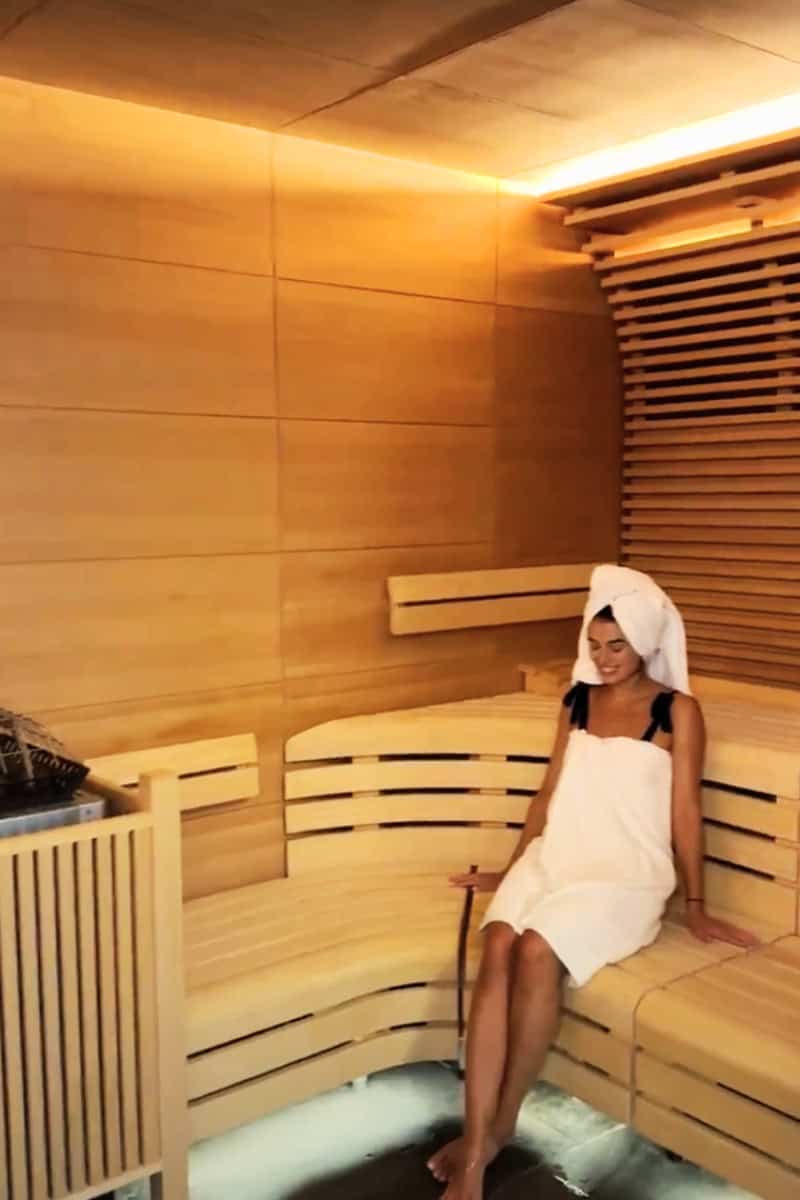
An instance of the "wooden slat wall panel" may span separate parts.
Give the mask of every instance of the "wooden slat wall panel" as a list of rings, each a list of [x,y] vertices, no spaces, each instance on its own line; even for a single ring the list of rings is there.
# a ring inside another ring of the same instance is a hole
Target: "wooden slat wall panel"
[[[797,322],[797,298],[800,285],[800,232],[789,223],[696,243],[603,258],[596,263],[614,310],[623,365],[625,424],[622,518],[622,561],[650,572],[671,591],[685,614],[694,669],[800,686],[800,329]],[[608,249],[601,236],[590,243],[595,250]],[[590,209],[579,218],[591,228]]]

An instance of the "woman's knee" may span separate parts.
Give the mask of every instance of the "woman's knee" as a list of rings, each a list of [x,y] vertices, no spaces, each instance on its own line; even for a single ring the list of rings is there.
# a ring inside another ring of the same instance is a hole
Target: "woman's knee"
[[[515,946],[519,939],[512,927],[502,922],[494,922],[487,926],[484,938],[482,961],[483,970],[496,971],[509,971]]]
[[[547,941],[537,931],[525,931],[518,940],[515,953],[517,973],[525,977],[560,976],[561,968],[559,961]]]

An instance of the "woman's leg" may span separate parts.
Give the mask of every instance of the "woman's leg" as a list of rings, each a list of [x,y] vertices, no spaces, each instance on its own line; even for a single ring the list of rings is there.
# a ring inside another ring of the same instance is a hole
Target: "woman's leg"
[[[480,1055],[488,1053],[489,1042],[477,1045],[472,1056],[468,1040],[466,1122],[462,1153],[458,1156],[443,1200],[482,1200],[484,1171],[501,1147],[513,1136],[521,1103],[535,1076],[540,1070],[558,1024],[563,968],[546,941],[535,932],[526,932],[512,944],[511,982],[505,1019],[500,1022],[505,1044],[502,1082],[494,1075],[477,1071]],[[481,1016],[474,1027],[482,1033],[484,1020]],[[479,1077],[470,1088],[470,1072]]]
[[[505,1071],[491,1135],[500,1148],[513,1138],[522,1101],[541,1070],[549,1047],[554,1039],[559,1024],[564,968],[548,944],[537,932],[525,931],[516,945],[508,1027],[508,1051]]]
[[[436,1178],[444,1182],[452,1176],[466,1153],[468,1157],[486,1153],[485,1146],[498,1104],[500,1088],[506,1064],[508,1022],[513,951],[518,938],[511,926],[501,922],[492,922],[486,929],[480,967],[473,993],[468,1025],[467,1042],[465,1122],[464,1138],[448,1144],[431,1158],[428,1165]]]

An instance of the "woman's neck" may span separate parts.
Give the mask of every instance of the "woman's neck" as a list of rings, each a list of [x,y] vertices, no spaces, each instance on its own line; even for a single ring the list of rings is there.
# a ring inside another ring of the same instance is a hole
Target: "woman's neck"
[[[642,668],[632,675],[621,681],[602,685],[610,696],[622,702],[637,695],[653,683]]]

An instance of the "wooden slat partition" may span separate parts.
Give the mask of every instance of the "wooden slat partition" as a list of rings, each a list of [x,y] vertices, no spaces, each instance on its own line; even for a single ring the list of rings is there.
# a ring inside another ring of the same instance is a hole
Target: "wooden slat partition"
[[[0,1197],[4,1200],[56,1200],[97,1195],[130,1180],[160,1172],[160,1088],[155,1043],[157,990],[152,959],[155,928],[153,894],[154,823],[149,811],[136,812],[133,798],[130,815],[0,841],[0,1031]]]
[[[793,160],[669,190],[642,185],[635,196],[614,196],[612,187],[595,204],[577,209],[565,219],[593,231],[585,248],[596,254],[596,266],[614,311],[623,367],[625,422],[621,557],[628,565],[651,573],[672,592],[686,615],[693,667],[701,671],[800,686],[800,229],[796,211],[775,207],[775,188],[796,177],[800,164]],[[714,197],[727,197],[726,219],[739,218],[739,232],[709,223],[722,217],[705,206]],[[753,187],[755,209],[735,206],[748,187]]]
[[[388,583],[390,602],[390,626],[392,634],[403,635],[477,627],[562,619],[581,615],[592,568],[592,564],[569,564],[556,566],[514,568],[389,577]]]

